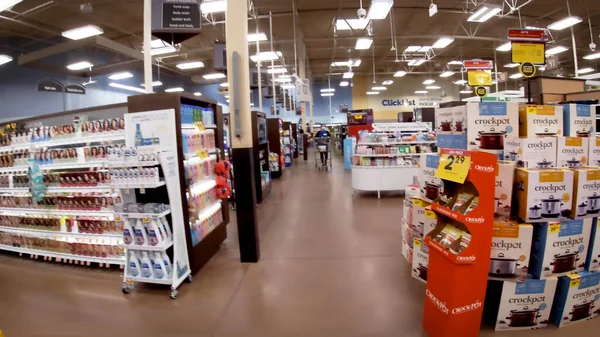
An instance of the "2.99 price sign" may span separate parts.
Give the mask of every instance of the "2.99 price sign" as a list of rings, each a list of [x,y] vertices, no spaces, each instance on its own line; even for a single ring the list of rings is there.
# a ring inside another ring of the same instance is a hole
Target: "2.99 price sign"
[[[436,177],[446,180],[452,181],[463,184],[469,172],[471,160],[471,152],[458,150],[442,149],[440,153],[440,158],[438,168],[436,172]]]

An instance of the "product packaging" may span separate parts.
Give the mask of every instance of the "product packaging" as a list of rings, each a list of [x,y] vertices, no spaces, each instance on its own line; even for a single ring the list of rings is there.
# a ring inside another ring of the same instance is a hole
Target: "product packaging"
[[[533,330],[542,328],[547,326],[550,316],[558,281],[556,277],[543,280],[528,278],[525,282],[519,283],[508,281],[489,281],[486,295],[485,310],[490,316],[495,317],[495,331]]]
[[[573,168],[587,165],[588,161],[588,151],[589,141],[587,138],[575,137],[557,137],[557,167]]]
[[[536,224],[534,227],[534,232],[529,269],[530,274],[539,279],[545,279],[552,276],[562,276],[571,273],[584,271],[593,223],[593,219],[587,218],[550,223]]]
[[[557,141],[556,137],[541,137],[537,138],[514,138],[505,140],[504,153],[504,160],[511,161],[515,161],[517,167],[534,168],[551,168],[556,166],[557,146]]]
[[[420,173],[419,180],[422,200],[431,201],[435,200],[439,196],[441,192],[443,187],[443,183],[441,179],[435,176],[439,163],[439,154],[427,154],[420,157]]]
[[[467,129],[467,109],[466,105],[461,106],[442,108],[437,108],[435,112],[437,143],[438,147],[461,149],[467,149],[467,137],[466,133]]]
[[[572,204],[572,210],[571,218],[597,217],[600,212],[600,167],[584,167],[582,168],[572,169],[574,173],[574,194]]]
[[[594,218],[592,227],[590,245],[589,243],[588,255],[586,261],[586,266],[585,271],[596,271],[600,272],[600,221],[598,221],[598,218]]]
[[[412,276],[418,280],[427,283],[428,266],[429,252],[429,247],[425,244],[423,240],[419,238],[414,238],[413,250],[412,269]]]
[[[515,174],[515,178],[516,198],[518,202],[518,217],[525,222],[540,222],[564,220],[570,217],[572,212],[573,180],[574,172],[569,170],[555,169],[533,169],[517,168]]]
[[[588,142],[588,163],[589,165],[598,166],[600,165],[600,137],[592,136],[594,137],[589,137]]]
[[[426,201],[419,198],[412,198],[413,202],[412,209],[413,207],[412,216],[411,227],[413,232],[412,236],[422,239],[437,226],[437,217],[433,211],[429,207],[430,203]]]
[[[572,137],[588,137],[591,135],[595,135],[596,123],[596,106],[580,104],[563,104],[564,120],[564,135]]]
[[[518,103],[512,102],[471,102],[467,104],[467,120],[468,148],[474,150],[482,150],[500,155],[503,153],[505,138],[518,138],[519,134],[519,126]]]
[[[552,323],[560,328],[566,326],[595,318],[600,314],[600,272],[581,272],[581,273],[568,275],[559,279],[551,315],[550,319]],[[595,334],[590,331],[590,336]]]
[[[493,228],[492,247],[489,274],[489,279],[508,280],[515,280],[523,283],[527,278],[533,232],[533,226],[528,224],[518,224],[513,222],[503,221],[496,221]]]
[[[502,218],[510,217],[511,211],[512,196],[515,167],[515,162],[507,161],[498,161],[498,168],[496,174],[495,203],[494,213],[496,217],[504,217]]]
[[[519,108],[520,125],[519,134],[520,136],[529,138],[549,136],[563,136],[563,109],[561,106],[539,105],[521,105]]]

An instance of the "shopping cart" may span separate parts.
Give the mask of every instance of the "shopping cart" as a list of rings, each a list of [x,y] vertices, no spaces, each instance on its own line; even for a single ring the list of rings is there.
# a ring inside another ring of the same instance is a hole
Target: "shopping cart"
[[[331,170],[332,166],[332,159],[330,143],[331,140],[330,137],[314,137],[316,151],[315,152],[315,166],[319,171],[323,170]]]

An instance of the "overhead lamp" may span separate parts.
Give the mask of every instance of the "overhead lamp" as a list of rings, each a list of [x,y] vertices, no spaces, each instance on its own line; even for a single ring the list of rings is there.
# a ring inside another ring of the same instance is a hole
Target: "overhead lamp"
[[[87,25],[77,28],[76,28],[62,32],[62,36],[72,40],[78,40],[97,35],[103,34],[104,31],[100,28],[94,25]]]
[[[326,89],[321,89],[320,92],[323,93],[331,92],[335,92],[335,89],[333,88],[324,88]]]
[[[419,66],[426,62],[425,61],[424,59],[416,59],[409,61],[408,65],[411,66]]]
[[[336,29],[339,30],[363,30],[366,28],[370,21],[369,19],[338,19],[336,22]]]
[[[93,64],[89,62],[85,61],[81,61],[83,62],[78,62],[73,64],[67,65],[67,68],[70,70],[80,70],[88,68],[93,67]]]
[[[340,83],[340,87],[345,87],[349,86],[349,81],[341,81]]]
[[[387,90],[387,87],[383,86],[375,86],[377,87],[372,87],[371,90],[374,91],[383,91]]]
[[[131,78],[135,76],[130,72],[119,72],[121,73],[116,73],[109,76],[108,78],[112,80],[119,80],[129,78]]]
[[[293,84],[285,84],[281,86],[283,89],[295,89],[295,85]]]
[[[451,65],[461,65],[462,67],[463,63],[462,61],[453,60],[449,62],[446,64]]]
[[[419,52],[427,52],[432,49],[432,46],[425,46],[421,47],[418,51]]]
[[[172,53],[177,51],[176,47],[162,40],[158,39],[156,40],[152,40],[151,43],[151,55],[160,55],[165,54]]]
[[[254,107],[254,103],[250,103],[250,106],[253,107]]]
[[[445,78],[453,76],[456,73],[452,71],[446,71],[442,73],[441,72],[440,77]]]
[[[21,0],[5,0],[0,3],[0,12],[12,7],[13,6],[23,1]]]
[[[203,78],[207,80],[211,80],[218,79],[226,78],[226,75],[222,73],[210,73],[212,74],[207,74],[203,75]]]
[[[225,98],[228,99],[231,97],[228,95],[224,95]]]
[[[502,11],[502,8],[498,6],[487,5],[483,5],[472,15],[467,19],[467,21],[472,22],[485,22],[494,16]]]
[[[511,75],[510,78],[513,79],[518,79],[523,77],[524,76],[520,73],[518,73]]]
[[[538,67],[540,71],[544,71],[546,70],[546,66],[544,65],[538,65]]]
[[[321,96],[324,97],[330,97],[334,96],[334,93],[321,93]]]
[[[228,99],[225,100],[227,101],[225,102],[230,103],[230,100]]]
[[[592,60],[599,59],[600,57],[600,52],[598,53],[596,53],[584,56],[583,58],[587,60]]]
[[[442,88],[439,86],[426,86],[426,89],[431,90],[438,90]]]
[[[143,89],[131,86],[125,85],[118,83],[113,82],[109,83],[110,88],[111,87],[137,92],[141,93],[145,93],[147,92]]]
[[[160,81],[153,81],[152,84],[153,87],[157,86],[161,86],[164,84]],[[143,83],[140,85],[143,87],[145,87],[145,84]]]
[[[195,92],[194,95],[195,96],[197,97],[202,96],[202,93],[198,92]]]
[[[505,64],[504,67],[507,68],[514,68],[519,66],[521,64],[517,63],[508,63],[510,64]]]
[[[547,28],[551,30],[562,30],[572,26],[579,23],[583,21],[582,18],[575,16],[570,16],[553,23],[549,25],[548,26]]]
[[[12,61],[13,59],[13,57],[4,54],[0,54],[0,65],[5,64]]]
[[[568,50],[568,48],[561,46],[557,46],[550,49],[547,49],[545,54],[548,55],[555,55],[563,52]]]
[[[454,42],[454,38],[449,36],[445,36],[447,37],[441,37],[433,44],[432,48],[437,49],[442,49]]]
[[[254,62],[259,62],[276,60],[283,55],[280,51],[268,51],[266,52],[261,52],[255,55],[250,56],[251,60]]]
[[[471,94],[474,92],[470,90],[462,90],[458,93],[463,94]]]
[[[373,40],[372,38],[358,38],[356,42],[355,49],[358,50],[366,50],[370,48],[372,44]]]
[[[224,83],[220,83],[219,86],[222,87],[228,88],[229,87],[229,83],[227,82],[222,82]]]
[[[394,0],[372,0],[370,8],[369,7],[367,18],[373,20],[380,20],[385,19],[392,8],[394,4]]]
[[[453,84],[459,85],[463,85],[467,83],[469,81],[465,80],[458,80],[452,83],[455,83]]]
[[[405,71],[398,71],[392,76],[395,77],[403,77],[408,73]]]
[[[414,94],[426,94],[429,92],[425,90],[419,90],[414,92],[416,93]]]
[[[503,51],[501,52],[511,51],[512,49],[512,42],[508,42],[504,44],[503,44],[496,48],[497,51]]]
[[[213,0],[211,1],[207,0],[203,0],[200,6],[201,14],[221,13],[226,11],[227,7],[227,5],[226,0]]]
[[[267,73],[272,74],[280,74],[287,73],[287,69],[283,67],[278,67],[276,68],[272,68],[267,70]]]
[[[284,83],[290,83],[292,82],[291,78],[287,77],[281,77],[274,79],[275,82]]]
[[[378,91],[370,91],[365,94],[369,95],[378,95],[381,93]]]
[[[349,79],[353,78],[354,74],[353,72],[346,72],[343,74],[343,78],[345,79]]]
[[[405,49],[405,52],[412,53],[419,51],[420,48],[421,50],[421,46],[410,46]]]
[[[175,87],[173,88],[169,88],[164,91],[169,93],[173,92],[183,92],[184,90],[183,88],[179,87]]]
[[[429,85],[435,83],[436,81],[432,79],[427,79],[429,80],[426,80],[422,83],[425,85]]]
[[[334,67],[356,67],[360,66],[361,62],[360,58],[356,60],[344,61],[338,61],[332,62],[331,66]]]
[[[190,62],[182,63],[176,65],[176,67],[183,70],[190,69],[202,68],[204,67],[204,63],[200,61],[194,61]]]
[[[583,68],[578,70],[578,74],[584,74],[591,73],[595,71],[593,68]]]
[[[264,33],[253,33],[247,35],[247,41],[250,42],[268,41],[266,34]]]
[[[382,85],[387,86],[391,85],[392,83],[393,85],[393,80],[385,80],[387,81],[384,81],[383,80]]]

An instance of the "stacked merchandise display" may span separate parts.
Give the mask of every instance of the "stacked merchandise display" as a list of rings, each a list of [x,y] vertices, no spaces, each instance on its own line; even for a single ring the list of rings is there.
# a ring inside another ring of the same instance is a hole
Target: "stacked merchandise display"
[[[269,194],[271,190],[271,176],[269,154],[270,154],[269,150],[270,148],[268,140],[267,123],[267,119],[264,113],[253,111],[252,114],[252,129],[253,151],[255,177],[256,195],[257,203],[261,203]]]
[[[285,158],[284,152],[285,148],[284,144],[283,135],[284,131],[283,126],[283,120],[276,118],[267,119],[267,135],[269,150],[269,161],[271,176],[274,179],[280,178],[286,166],[284,162]]]
[[[431,131],[432,127],[430,123],[386,123],[382,124],[373,124],[373,132],[361,131],[352,160],[352,186],[355,191],[377,191],[379,197],[381,191],[403,191],[407,185],[412,184],[412,177],[418,173],[419,160],[425,153],[437,152],[435,134]]]
[[[282,129],[282,146],[284,158],[285,167],[291,167],[293,162],[295,147],[295,141],[292,135],[292,124],[289,122],[283,122]]]

